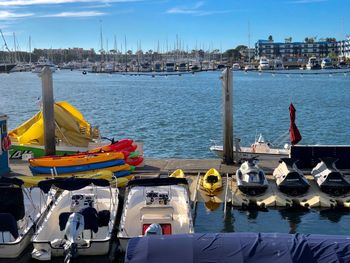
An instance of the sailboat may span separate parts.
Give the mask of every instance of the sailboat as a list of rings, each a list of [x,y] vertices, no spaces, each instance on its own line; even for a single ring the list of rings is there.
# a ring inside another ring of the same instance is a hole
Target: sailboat
[[[6,59],[3,59],[3,62],[1,62],[1,57],[0,60],[0,73],[10,73],[10,72],[16,65],[16,63],[14,63],[6,61]],[[7,52],[11,55],[11,51],[8,47],[7,43],[3,34],[2,30],[0,29],[1,36],[3,40],[5,48],[6,48]]]
[[[248,23],[248,58],[249,62],[248,63],[244,68],[245,71],[248,71],[255,70],[255,66],[251,64],[250,46],[250,23]]]

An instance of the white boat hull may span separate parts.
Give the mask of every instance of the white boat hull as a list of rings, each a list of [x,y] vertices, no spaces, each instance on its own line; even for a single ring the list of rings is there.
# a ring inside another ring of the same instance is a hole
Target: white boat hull
[[[33,229],[31,228],[25,235],[25,236],[14,242],[5,243],[1,243],[0,246],[0,258],[17,258],[30,243],[31,239],[31,237],[33,234]]]
[[[283,152],[277,153],[251,152],[251,148],[245,147],[241,147],[241,151],[236,151],[234,150],[235,159],[238,160],[243,160],[250,159],[255,157],[261,161],[277,161],[281,159],[279,158],[285,158],[289,156],[289,151],[287,150],[283,150]],[[213,146],[209,149],[213,152],[219,157],[222,158],[223,156],[223,147],[221,146]]]

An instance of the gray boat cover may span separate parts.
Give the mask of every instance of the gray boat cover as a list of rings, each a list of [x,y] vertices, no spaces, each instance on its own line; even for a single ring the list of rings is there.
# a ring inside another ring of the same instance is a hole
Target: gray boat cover
[[[127,251],[125,257],[125,262],[132,263],[142,263],[146,262],[159,263],[164,262],[168,263],[206,262],[226,262],[239,263],[243,262],[256,263],[277,263],[302,262],[313,263],[350,262],[350,236],[312,235],[297,234],[263,233],[212,233],[208,234],[188,234],[161,236],[149,236],[133,238],[129,241]]]

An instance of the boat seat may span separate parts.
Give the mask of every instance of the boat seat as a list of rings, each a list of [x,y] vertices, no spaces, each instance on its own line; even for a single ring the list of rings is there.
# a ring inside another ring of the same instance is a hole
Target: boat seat
[[[72,213],[70,212],[62,212],[59,216],[59,225],[60,231],[64,231],[65,228],[69,217]]]
[[[213,184],[218,182],[218,177],[213,175],[209,175],[207,178],[207,182]]]
[[[98,212],[98,225],[99,227],[108,226],[110,219],[111,215],[109,210],[103,210]]]
[[[80,213],[84,216],[84,229],[87,230],[91,230],[95,233],[97,233],[99,225],[98,216],[98,214],[95,208],[90,207],[86,207],[79,212]],[[69,216],[73,213],[71,212],[62,212],[59,216],[59,226],[61,232],[65,229]]]
[[[90,230],[96,233],[98,232],[99,222],[98,214],[96,209],[92,207],[85,207],[87,208],[83,208],[80,212],[84,217],[84,229],[86,230]]]
[[[0,242],[3,243],[12,242],[16,240],[19,236],[17,224],[15,217],[12,214],[8,213],[0,213]]]

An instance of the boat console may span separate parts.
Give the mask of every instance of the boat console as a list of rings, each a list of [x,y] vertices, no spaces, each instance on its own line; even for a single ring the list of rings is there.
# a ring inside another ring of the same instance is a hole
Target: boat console
[[[94,207],[96,196],[93,194],[73,194],[71,198],[71,204],[70,208],[71,212],[78,212],[87,207]]]
[[[147,192],[146,193],[146,205],[167,205],[170,200],[169,195],[169,193],[165,191],[161,192],[157,192],[152,190]]]

